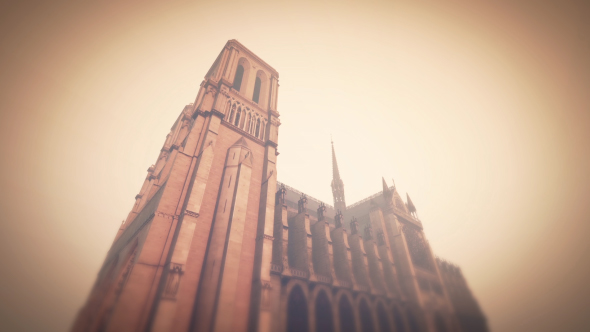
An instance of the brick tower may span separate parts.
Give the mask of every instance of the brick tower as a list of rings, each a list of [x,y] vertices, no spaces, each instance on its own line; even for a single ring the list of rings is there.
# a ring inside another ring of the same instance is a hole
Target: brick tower
[[[276,164],[279,118],[277,110],[278,72],[236,40],[229,40],[206,75],[194,103],[184,108],[167,136],[155,165],[151,166],[131,212],[120,228],[86,304],[81,310],[74,324],[73,331],[247,331],[250,312],[260,313],[264,322],[264,310],[258,310],[262,280],[269,280],[274,213],[274,196],[276,189]]]

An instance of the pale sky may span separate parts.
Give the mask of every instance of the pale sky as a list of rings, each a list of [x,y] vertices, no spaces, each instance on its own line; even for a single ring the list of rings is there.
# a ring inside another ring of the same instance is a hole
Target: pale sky
[[[144,1],[85,4],[50,1],[37,4],[0,4],[0,66],[0,146],[2,158],[0,188],[3,230],[0,235],[0,331],[62,331],[70,328],[77,310],[83,305],[122,219],[128,215],[150,165],[154,163],[168,131],[184,106],[194,101],[200,82],[228,39],[237,39],[279,72],[279,139],[278,180],[332,205],[330,135],[333,139],[349,205],[381,190],[381,176],[412,197],[434,253],[460,266],[493,331],[581,331],[590,328],[590,219],[590,147],[590,9],[583,1],[463,1],[317,2],[148,2]]]

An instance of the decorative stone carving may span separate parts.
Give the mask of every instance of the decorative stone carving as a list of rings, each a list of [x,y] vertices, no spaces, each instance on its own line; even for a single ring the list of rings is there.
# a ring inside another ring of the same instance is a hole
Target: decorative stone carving
[[[380,246],[385,245],[385,237],[384,233],[382,229],[380,229],[377,233],[377,237],[378,245]]]
[[[317,210],[317,215],[318,221],[323,220],[324,220],[324,213],[326,210],[325,204],[321,202]]]
[[[354,217],[353,217],[350,224],[351,232],[351,234],[358,234],[358,222],[356,218]]]
[[[336,228],[342,227],[343,223],[342,222],[343,220],[343,216],[340,210],[338,210],[335,216],[335,224]]]
[[[175,217],[175,215],[173,215],[165,213],[158,211],[156,213],[157,216],[162,217],[169,219],[174,219]]]
[[[307,209],[307,198],[305,194],[304,193],[298,202],[298,213],[306,213]]]
[[[278,204],[284,205],[285,203],[286,188],[285,188],[284,184],[281,184],[281,186],[277,192],[276,191],[275,199],[276,205],[280,205]]]
[[[169,270],[167,279],[163,295],[164,297],[174,299],[178,291],[179,286],[181,277],[183,273],[182,269],[182,265],[172,263]]]
[[[195,212],[189,210],[185,210],[184,213],[184,214],[192,217],[197,218],[199,217],[199,214]]]
[[[365,230],[365,240],[373,240],[373,231],[371,226],[369,222],[369,225],[366,226],[364,232]]]

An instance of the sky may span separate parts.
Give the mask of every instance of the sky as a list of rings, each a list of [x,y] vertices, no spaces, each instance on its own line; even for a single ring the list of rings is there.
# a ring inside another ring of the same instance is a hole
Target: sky
[[[119,226],[131,209],[149,166],[154,163],[168,131],[185,105],[194,101],[202,79],[228,39],[236,39],[280,72],[278,110],[280,114],[278,180],[331,204],[331,138],[333,138],[348,205],[380,191],[382,177],[412,198],[434,253],[460,266],[493,331],[580,331],[590,329],[590,240],[590,174],[590,6],[582,1],[401,1],[271,1],[190,1],[1,2],[0,7],[0,207],[2,211],[0,241],[0,331],[63,331],[70,328],[78,309],[83,305]]]

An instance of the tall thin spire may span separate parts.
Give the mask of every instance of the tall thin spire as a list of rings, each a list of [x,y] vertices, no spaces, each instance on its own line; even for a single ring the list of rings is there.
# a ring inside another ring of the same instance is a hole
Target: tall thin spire
[[[339,171],[336,158],[333,141],[331,141],[332,147],[332,159],[333,175],[333,179],[340,179]]]
[[[334,200],[334,206],[337,211],[345,211],[346,207],[344,191],[344,185],[339,173],[335,152],[334,148],[333,139],[332,142],[332,157],[333,175],[333,179],[331,184]]]

